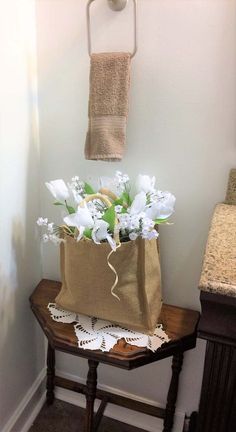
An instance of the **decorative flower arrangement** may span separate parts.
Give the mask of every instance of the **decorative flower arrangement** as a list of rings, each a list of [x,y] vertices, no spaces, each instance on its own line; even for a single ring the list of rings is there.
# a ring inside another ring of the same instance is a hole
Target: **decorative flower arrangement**
[[[58,245],[63,240],[65,236],[70,236],[77,240],[86,239],[98,244],[102,242],[108,242],[114,251],[121,242],[131,241],[135,240],[139,237],[150,240],[158,237],[158,233],[155,228],[156,225],[167,223],[174,210],[175,198],[170,192],[163,192],[155,188],[155,177],[150,177],[147,175],[139,175],[136,181],[135,187],[131,188],[129,176],[117,171],[114,178],[101,177],[99,181],[98,192],[91,185],[83,181],[77,176],[72,178],[71,183],[66,184],[62,179],[52,181],[45,184],[55,199],[54,205],[63,206],[67,213],[63,218],[63,223],[58,226],[41,217],[37,220],[37,224],[44,227],[47,231],[43,235],[44,242],[51,241]]]

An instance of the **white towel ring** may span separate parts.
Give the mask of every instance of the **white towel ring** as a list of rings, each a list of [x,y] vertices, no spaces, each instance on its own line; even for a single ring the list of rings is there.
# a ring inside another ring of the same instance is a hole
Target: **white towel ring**
[[[90,8],[91,4],[96,0],[89,0],[87,4],[87,26],[88,46],[88,53],[90,57],[92,53],[91,42],[91,27],[90,12]],[[137,51],[137,1],[133,0],[134,10],[134,49],[131,55],[132,59],[135,55]],[[128,1],[129,0],[108,0],[108,4],[111,9],[115,11],[119,11],[124,9]]]

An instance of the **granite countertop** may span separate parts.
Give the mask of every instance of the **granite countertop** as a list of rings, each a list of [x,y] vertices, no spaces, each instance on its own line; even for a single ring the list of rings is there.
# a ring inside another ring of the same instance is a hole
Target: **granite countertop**
[[[217,204],[214,212],[208,237],[200,281],[199,286],[200,290],[233,297],[236,297],[236,205],[222,204]]]

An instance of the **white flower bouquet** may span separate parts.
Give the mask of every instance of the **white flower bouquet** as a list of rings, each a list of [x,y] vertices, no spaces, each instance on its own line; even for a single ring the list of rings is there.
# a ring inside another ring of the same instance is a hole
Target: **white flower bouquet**
[[[117,323],[127,328],[150,334],[154,332],[162,305],[160,264],[157,243],[158,233],[156,229],[157,225],[167,223],[174,210],[175,198],[171,193],[158,191],[155,187],[155,178],[139,174],[135,187],[131,188],[129,177],[117,171],[114,178],[101,177],[97,189],[76,177],[72,178],[72,182],[67,185],[62,179],[45,183],[55,199],[55,205],[64,207],[63,221],[61,225],[56,225],[41,217],[36,222],[48,230],[43,236],[44,241],[52,240],[56,244],[60,243],[61,253],[61,265],[62,287],[60,292],[56,298],[56,303],[61,307],[70,311],[96,317]]]
[[[45,227],[48,231],[42,236],[45,243],[49,240],[57,244],[63,240],[64,235],[70,236],[79,241],[84,238],[91,240],[98,245],[102,242],[108,242],[114,251],[121,242],[131,241],[135,240],[139,237],[149,240],[158,237],[158,233],[155,227],[160,224],[167,223],[174,210],[175,198],[170,192],[165,192],[155,189],[155,177],[150,177],[146,175],[139,175],[136,182],[136,194],[132,193],[129,176],[118,171],[114,178],[101,177],[98,192],[89,184],[80,180],[78,176],[72,178],[72,181],[67,186],[63,180],[55,180],[45,184],[55,199],[54,204],[58,206],[64,206],[68,213],[63,219],[63,224],[57,226],[53,223],[49,223],[47,218],[39,217],[37,224]],[[73,200],[69,204],[68,200]]]

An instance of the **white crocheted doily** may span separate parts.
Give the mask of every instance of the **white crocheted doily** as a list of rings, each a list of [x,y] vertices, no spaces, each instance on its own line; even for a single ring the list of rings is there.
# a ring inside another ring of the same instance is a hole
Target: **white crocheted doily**
[[[116,344],[119,339],[124,338],[127,343],[140,347],[146,347],[154,353],[162,344],[170,341],[161,324],[158,324],[156,328],[153,336],[151,336],[123,328],[113,323],[96,318],[74,313],[61,308],[54,303],[49,303],[48,308],[54,321],[70,324],[77,322],[74,326],[75,333],[78,340],[78,347],[80,348],[94,350],[100,350],[104,352],[109,351]]]

